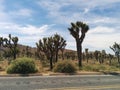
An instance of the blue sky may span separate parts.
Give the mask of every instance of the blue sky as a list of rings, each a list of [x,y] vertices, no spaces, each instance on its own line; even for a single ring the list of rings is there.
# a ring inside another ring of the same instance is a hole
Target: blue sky
[[[67,29],[69,27],[71,22],[82,21],[89,25],[90,29],[86,35],[85,39],[83,43],[83,50],[88,47],[90,51],[99,50],[105,50],[109,53],[112,53],[112,50],[109,49],[109,46],[113,45],[114,42],[120,43],[120,0],[0,0],[0,36],[6,37],[9,35],[7,34],[12,34],[14,36],[18,36],[19,38],[19,43],[22,44],[32,46],[34,47],[36,42],[41,38],[50,36],[56,33],[57,33],[64,37],[65,40],[67,40],[67,44],[66,48],[76,50],[76,47],[74,38],[72,37]]]

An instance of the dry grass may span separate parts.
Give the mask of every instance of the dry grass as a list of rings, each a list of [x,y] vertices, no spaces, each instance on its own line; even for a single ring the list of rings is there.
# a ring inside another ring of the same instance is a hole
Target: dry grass
[[[2,70],[5,70],[8,66],[8,61],[6,60],[2,61],[0,61],[0,66]]]
[[[120,67],[118,63],[117,64],[117,60],[113,60],[112,63],[112,65],[109,65],[109,60],[108,62],[107,58],[103,64],[101,64],[98,62],[93,62],[96,60],[89,60],[88,64],[86,61],[83,61],[83,66],[82,71],[93,71],[102,72],[100,71],[109,72],[120,71]]]
[[[36,64],[38,69],[38,73],[40,73],[44,71],[42,64],[40,61],[41,60],[35,60],[35,64]]]
[[[107,59],[104,64],[100,64],[97,62],[94,63],[94,60],[89,60],[88,64],[86,61],[83,61],[83,68],[79,71],[82,72],[100,72],[104,71],[105,72],[109,72],[120,71],[120,66],[118,66],[117,60],[113,60],[112,65],[109,65],[109,63]],[[47,66],[42,65],[41,61],[39,60],[35,60],[35,64],[36,64],[38,69],[38,73],[48,74],[53,73],[55,72],[50,71],[49,68],[49,63],[47,63]],[[0,75],[5,74],[7,73],[5,71],[8,66],[8,61],[6,60],[3,61],[0,61],[0,67],[1,67],[0,71]],[[76,65],[78,64],[78,61],[73,60],[75,61],[72,62],[77,64]]]

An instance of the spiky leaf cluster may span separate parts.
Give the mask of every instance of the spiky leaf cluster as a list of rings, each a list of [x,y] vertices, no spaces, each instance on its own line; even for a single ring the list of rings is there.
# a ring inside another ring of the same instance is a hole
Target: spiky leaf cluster
[[[69,30],[71,35],[77,40],[81,40],[81,43],[83,41],[85,34],[89,29],[89,26],[86,24],[82,22],[78,21],[75,23],[71,23],[71,28],[68,28],[68,30]],[[81,34],[80,35],[80,33],[81,33]]]
[[[60,49],[65,47],[66,45],[66,40],[64,40],[64,38],[57,34],[55,34],[53,38],[54,40],[54,44],[56,48],[56,49]]]
[[[115,42],[113,46],[110,46],[110,48],[114,51],[116,55],[120,55],[120,44],[119,44]]]

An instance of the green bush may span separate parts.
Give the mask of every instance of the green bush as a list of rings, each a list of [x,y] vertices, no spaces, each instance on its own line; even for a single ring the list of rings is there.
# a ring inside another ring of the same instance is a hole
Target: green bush
[[[19,58],[11,62],[12,63],[8,66],[7,71],[7,73],[11,74],[14,73],[24,74],[33,73],[37,72],[37,69],[34,61],[30,58],[22,57],[24,58]]]
[[[67,73],[75,73],[77,69],[75,65],[72,61],[68,60],[70,61],[66,60],[63,60],[65,61],[61,61],[55,64],[54,71],[54,72]]]

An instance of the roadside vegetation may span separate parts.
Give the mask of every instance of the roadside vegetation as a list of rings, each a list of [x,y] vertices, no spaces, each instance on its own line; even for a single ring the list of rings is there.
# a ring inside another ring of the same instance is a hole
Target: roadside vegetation
[[[24,57],[22,58],[18,58],[10,63],[10,64],[7,69],[7,73],[12,74],[13,73],[15,73],[18,74],[16,73],[20,74],[18,73],[23,74],[34,73],[38,71],[37,67],[33,59],[32,61],[32,58],[28,58]]]
[[[56,63],[54,68],[54,72],[67,73],[75,73],[77,70],[77,66],[75,65],[76,64],[72,62],[74,61],[68,60],[63,60],[65,61],[60,61]]]
[[[114,55],[108,53],[107,54],[105,50],[98,51],[100,50],[90,51],[89,52],[89,48],[86,48],[84,51],[82,48],[82,44],[84,40],[86,34],[89,29],[89,27],[87,24],[77,21],[79,22],[73,23],[71,23],[71,26],[68,30],[75,40],[76,41],[76,45],[77,51],[69,50],[65,49],[67,42],[61,35],[57,34],[57,33],[49,37],[45,37],[36,42],[36,48],[33,48],[29,46],[26,46],[18,44],[19,38],[17,37],[12,37],[11,33],[10,35],[9,33],[8,37],[0,37],[0,72],[6,71],[9,74],[16,73],[20,74],[39,73],[53,72],[68,73],[74,73],[84,71],[107,72],[120,71],[120,44],[116,43],[115,43],[109,47],[116,54]]]

